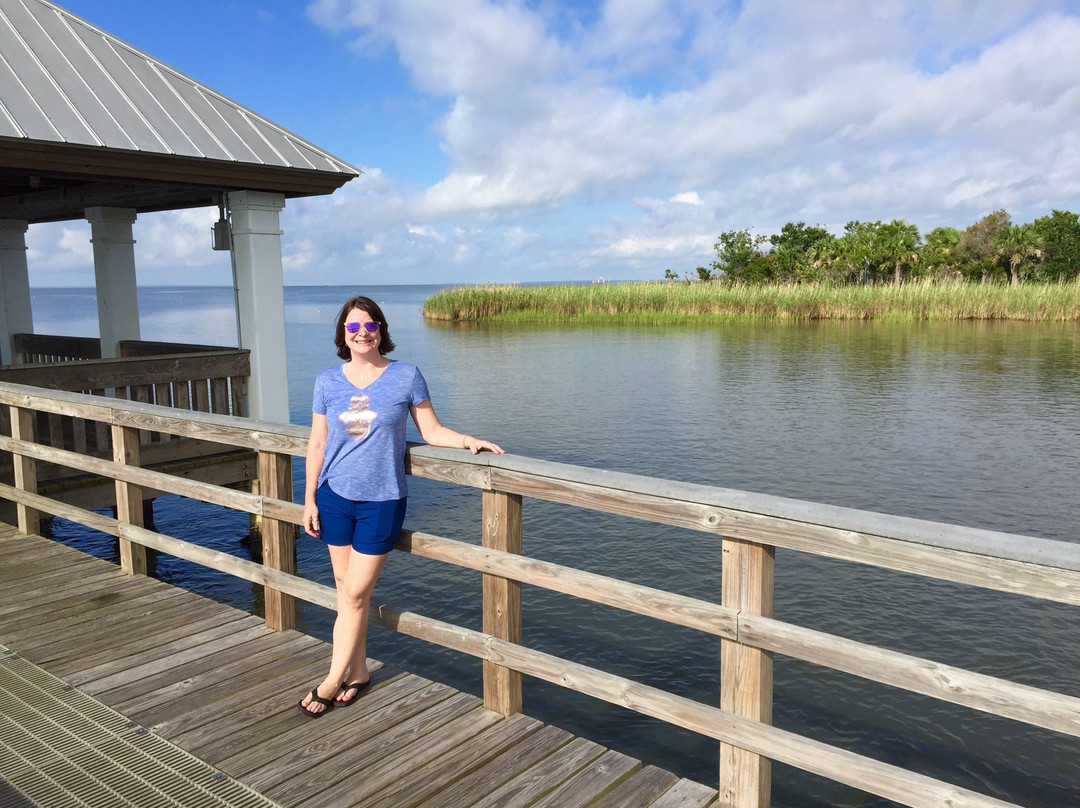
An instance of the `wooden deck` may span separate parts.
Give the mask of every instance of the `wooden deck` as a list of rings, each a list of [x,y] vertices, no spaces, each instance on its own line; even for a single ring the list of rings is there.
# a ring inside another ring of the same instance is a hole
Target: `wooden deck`
[[[718,806],[717,792],[520,714],[507,718],[484,709],[479,698],[391,667],[373,666],[374,685],[357,704],[314,721],[300,716],[293,707],[301,695],[326,672],[330,645],[295,631],[270,631],[259,618],[147,577],[127,577],[114,565],[37,536],[20,537],[12,527],[0,524],[0,644],[220,772],[286,808],[491,806],[707,808]],[[23,806],[36,804],[10,795],[11,787],[0,778],[0,803]],[[0,687],[0,714],[11,712],[11,697]],[[53,760],[51,771],[67,764]]]

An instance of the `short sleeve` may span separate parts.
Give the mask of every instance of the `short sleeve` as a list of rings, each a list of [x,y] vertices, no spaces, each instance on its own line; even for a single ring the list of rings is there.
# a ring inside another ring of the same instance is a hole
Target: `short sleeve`
[[[325,390],[326,384],[326,373],[322,372],[316,378],[313,391],[312,413],[326,415],[327,411],[327,406]]]
[[[414,378],[410,392],[411,406],[414,406],[426,401],[430,400],[429,390],[425,380],[419,369],[415,369]]]

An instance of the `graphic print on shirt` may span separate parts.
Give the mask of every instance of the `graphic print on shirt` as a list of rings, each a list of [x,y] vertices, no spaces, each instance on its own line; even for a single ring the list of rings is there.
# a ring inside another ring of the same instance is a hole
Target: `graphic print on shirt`
[[[352,397],[348,411],[341,413],[339,417],[343,423],[347,434],[357,441],[364,439],[369,433],[372,421],[378,414],[369,409],[370,403],[369,397],[363,394],[359,394]]]

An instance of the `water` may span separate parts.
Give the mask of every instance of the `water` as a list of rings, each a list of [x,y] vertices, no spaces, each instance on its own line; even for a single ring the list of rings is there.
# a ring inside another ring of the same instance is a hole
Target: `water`
[[[1069,541],[1080,541],[1080,330],[1076,324],[743,324],[697,327],[450,326],[424,324],[419,305],[440,286],[359,289],[382,304],[399,350],[393,356],[421,366],[445,424],[495,440],[515,454]],[[1080,697],[1080,640],[1076,609],[779,550],[777,556],[776,614],[781,620]],[[776,658],[774,723],[784,728],[1027,806],[1080,805],[1080,741],[874,685],[788,658]],[[525,644],[709,703],[718,703],[718,639],[527,587],[524,596]],[[525,500],[524,551],[536,557],[716,601],[720,598],[720,542],[699,534]],[[544,683],[525,679],[526,712],[701,782],[716,783],[717,744]],[[336,362],[331,330],[339,305],[357,289],[294,286],[285,291],[292,421],[309,424],[311,386],[317,371]],[[394,553],[376,591],[376,601],[480,629],[480,576]],[[231,289],[141,289],[142,337],[235,345]],[[429,481],[411,480],[408,526],[452,538],[478,542],[481,494]],[[480,691],[480,662],[375,628],[368,644],[371,656],[471,692]],[[158,529],[227,552],[246,554],[247,517],[169,497],[156,506]],[[778,808],[881,807],[893,804],[777,764],[773,804]],[[93,295],[89,290],[37,290],[33,297],[36,331],[96,336]],[[161,558],[159,577],[249,610],[262,609],[257,588],[179,561]],[[297,553],[301,575],[333,585],[323,545],[303,536]],[[104,556],[115,552],[110,541],[79,527],[57,523],[58,537]],[[300,614],[303,629],[329,640],[330,614],[308,606]],[[302,490],[302,464],[296,464],[297,490]]]

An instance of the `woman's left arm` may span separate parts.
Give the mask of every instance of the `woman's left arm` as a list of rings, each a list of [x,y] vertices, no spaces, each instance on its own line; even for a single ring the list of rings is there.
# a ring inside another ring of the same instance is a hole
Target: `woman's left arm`
[[[442,424],[436,414],[430,399],[411,407],[411,414],[421,436],[428,445],[444,447],[468,449],[473,455],[485,450],[498,454],[506,453],[497,444],[458,432]]]

